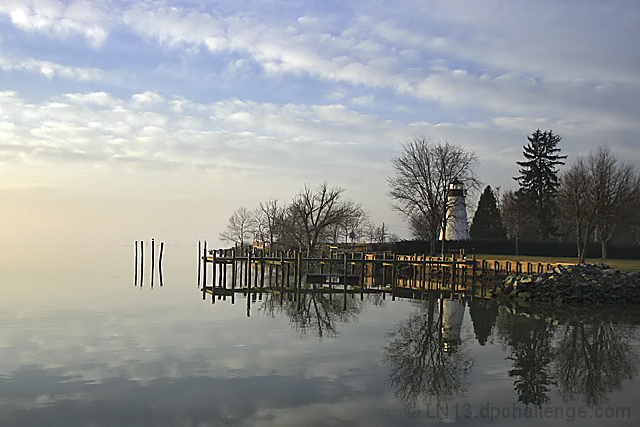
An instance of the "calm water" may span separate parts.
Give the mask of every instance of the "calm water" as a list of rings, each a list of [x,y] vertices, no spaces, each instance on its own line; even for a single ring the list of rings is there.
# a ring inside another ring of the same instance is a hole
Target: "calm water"
[[[150,272],[147,264],[144,287],[134,287],[133,246],[72,251],[63,248],[36,262],[30,258],[0,272],[0,426],[219,426],[384,426],[442,424],[475,425],[556,425],[576,422],[582,425],[638,425],[640,414],[636,403],[640,390],[640,310],[599,310],[590,316],[548,312],[539,316],[517,315],[488,301],[432,297],[421,301],[355,295],[347,298],[346,309],[342,296],[307,298],[300,304],[265,294],[248,303],[244,296],[212,303],[209,295],[204,302],[196,284],[196,248],[169,245],[165,248],[163,286],[149,287]]]

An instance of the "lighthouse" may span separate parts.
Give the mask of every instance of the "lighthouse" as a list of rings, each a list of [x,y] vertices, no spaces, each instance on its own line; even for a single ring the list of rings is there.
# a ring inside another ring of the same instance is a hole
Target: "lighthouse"
[[[466,207],[464,189],[464,184],[455,177],[454,180],[450,183],[447,196],[446,240],[452,241],[469,239],[469,231],[467,219]]]

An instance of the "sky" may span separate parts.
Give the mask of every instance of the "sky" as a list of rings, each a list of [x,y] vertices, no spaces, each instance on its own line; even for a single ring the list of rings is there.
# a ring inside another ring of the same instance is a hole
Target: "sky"
[[[3,0],[0,6],[0,256],[8,261],[20,246],[25,254],[35,245],[64,249],[79,244],[123,244],[151,238],[185,245],[206,238],[215,245],[231,213],[240,207],[252,208],[271,197],[287,202],[306,184],[315,187],[324,181],[345,188],[345,197],[361,203],[376,224],[384,223],[400,237],[409,237],[402,219],[391,207],[386,179],[393,174],[391,160],[401,154],[402,144],[414,136],[449,142],[479,154],[478,175],[484,185],[514,190],[525,138],[538,128],[562,135],[560,147],[568,163],[605,143],[623,160],[640,166],[640,3],[635,0],[487,1],[456,0],[412,1],[295,1],[259,0],[233,1]]]

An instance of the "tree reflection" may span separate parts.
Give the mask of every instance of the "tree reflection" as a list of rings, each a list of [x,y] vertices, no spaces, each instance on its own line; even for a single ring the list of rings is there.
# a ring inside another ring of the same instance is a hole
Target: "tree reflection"
[[[499,332],[511,349],[509,359],[513,361],[513,367],[508,373],[509,377],[515,378],[514,385],[520,402],[540,406],[549,402],[549,392],[552,385],[556,385],[560,394],[564,400],[582,399],[587,406],[601,405],[607,402],[609,393],[621,389],[624,381],[633,379],[637,374],[638,356],[632,344],[634,337],[624,324],[605,320],[598,314],[579,317],[569,321],[567,326],[554,327],[548,320],[509,313],[506,309],[500,309],[498,320]],[[559,313],[560,318],[568,319],[566,315]],[[554,329],[559,331],[554,338]]]
[[[637,366],[638,358],[629,343],[629,336],[627,330],[610,322],[597,321],[592,324],[576,322],[567,328],[557,350],[556,365],[556,374],[558,379],[560,391],[564,399],[572,399],[577,395],[581,395],[585,404],[590,406],[599,405],[607,402],[607,394],[621,388],[624,381],[633,379],[637,373]]]
[[[312,330],[318,337],[331,336],[338,336],[337,325],[341,323],[348,323],[356,319],[366,305],[384,305],[381,295],[369,294],[361,299],[352,293],[346,294],[339,292],[330,293],[324,292],[302,292],[297,295],[293,293],[281,294],[269,293],[259,309],[259,311],[271,317],[283,314],[290,318],[290,322],[303,336]]]
[[[398,325],[389,335],[389,341],[384,350],[384,361],[390,367],[389,380],[398,398],[414,404],[421,398],[447,399],[465,394],[467,388],[466,377],[474,363],[460,343],[460,328],[465,307],[456,301],[445,301],[430,297],[424,311],[413,316]],[[445,305],[451,305],[451,309],[445,309]]]
[[[551,371],[551,363],[554,357],[552,346],[552,332],[547,323],[544,319],[539,319],[509,314],[504,309],[500,324],[501,333],[511,348],[511,353],[508,359],[513,361],[513,367],[508,373],[508,377],[515,378],[514,387],[518,395],[518,401],[526,405],[532,404],[538,406],[548,403],[550,387],[554,383]]]
[[[491,335],[493,327],[495,324],[498,313],[498,306],[497,301],[478,298],[475,298],[469,301],[469,310],[476,338],[480,345],[484,346]]]

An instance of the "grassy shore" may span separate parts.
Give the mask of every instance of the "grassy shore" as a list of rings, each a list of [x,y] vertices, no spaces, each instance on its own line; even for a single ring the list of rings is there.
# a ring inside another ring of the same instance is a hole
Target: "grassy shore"
[[[479,254],[475,256],[477,260],[502,260],[526,262],[561,263],[577,263],[577,258],[569,257],[549,257],[527,256],[503,255]],[[603,262],[609,265],[614,269],[627,272],[640,272],[640,260],[604,259],[606,260],[590,258],[585,261],[588,263],[598,263]]]

